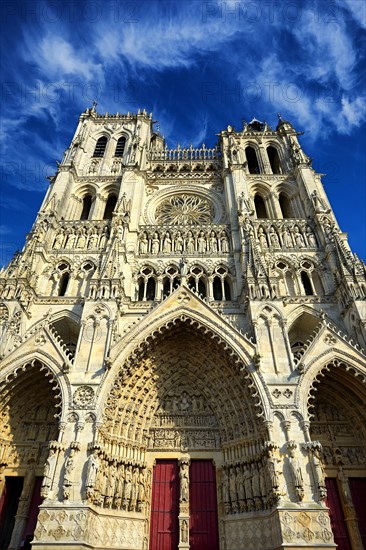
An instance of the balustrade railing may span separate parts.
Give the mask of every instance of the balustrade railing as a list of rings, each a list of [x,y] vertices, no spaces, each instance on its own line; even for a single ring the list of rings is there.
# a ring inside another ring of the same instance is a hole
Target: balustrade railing
[[[219,148],[220,147],[206,148],[203,144],[201,148],[194,148],[192,145],[188,148],[182,148],[179,146],[174,149],[170,149],[166,148],[162,150],[153,150],[149,152],[149,161],[208,161],[219,160],[221,157],[221,152]]]
[[[187,255],[227,255],[231,250],[229,237],[230,233],[229,226],[225,225],[211,224],[212,225],[186,226],[166,226],[162,227],[152,226],[141,226],[139,235],[138,246],[139,255],[174,255],[178,256]]]

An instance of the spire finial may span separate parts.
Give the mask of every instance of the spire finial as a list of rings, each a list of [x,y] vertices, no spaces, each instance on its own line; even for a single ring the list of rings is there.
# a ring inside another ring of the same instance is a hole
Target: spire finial
[[[95,100],[93,100],[92,108],[92,112],[95,112],[96,110],[97,105],[97,101]]]

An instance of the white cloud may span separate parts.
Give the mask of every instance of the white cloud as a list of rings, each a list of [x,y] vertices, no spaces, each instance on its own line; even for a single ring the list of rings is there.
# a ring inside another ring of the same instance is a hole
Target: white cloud
[[[352,16],[354,20],[358,23],[360,27],[366,29],[366,3],[362,0],[338,0],[338,5],[342,8],[348,9]]]

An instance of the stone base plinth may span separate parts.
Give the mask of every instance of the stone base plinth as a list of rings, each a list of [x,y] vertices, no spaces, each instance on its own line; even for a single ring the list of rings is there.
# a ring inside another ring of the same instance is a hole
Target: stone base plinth
[[[233,516],[227,516],[224,520],[225,541],[227,550],[278,550],[282,549],[293,550],[301,548],[312,549],[327,548],[336,549],[332,533],[327,508],[311,509],[305,507],[281,508],[266,512],[253,512],[249,514],[240,514]]]
[[[121,512],[96,508],[81,503],[80,506],[47,503],[40,508],[32,550],[65,549],[75,548],[82,549],[105,550],[109,549],[128,550],[141,550],[147,548],[146,527],[146,519],[142,514]]]

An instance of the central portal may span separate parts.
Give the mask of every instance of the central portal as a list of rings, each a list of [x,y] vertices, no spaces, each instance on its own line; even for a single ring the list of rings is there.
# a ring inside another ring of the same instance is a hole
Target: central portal
[[[180,468],[177,460],[157,460],[154,467],[153,476],[152,498],[150,532],[150,550],[176,550],[180,547],[192,550],[202,550],[206,549],[219,550],[216,484],[216,473],[215,468],[211,460],[192,460],[189,469],[189,516],[182,519],[180,505],[184,504],[185,496],[182,492],[182,475],[180,475]]]

